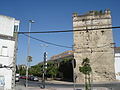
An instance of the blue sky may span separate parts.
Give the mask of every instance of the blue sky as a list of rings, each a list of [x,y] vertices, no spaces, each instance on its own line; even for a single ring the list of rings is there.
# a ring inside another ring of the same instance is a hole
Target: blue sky
[[[112,22],[113,26],[120,26],[120,10],[119,5],[120,1],[118,0],[0,0],[0,14],[13,17],[21,21],[20,26],[20,31],[28,31],[28,20],[32,19],[33,20],[36,22],[33,24],[32,25],[31,31],[40,31],[59,30],[67,30],[72,29],[72,13],[77,12],[80,14],[83,14],[91,10],[104,10],[107,8],[109,8],[112,12]],[[58,54],[64,51],[69,50],[71,49],[67,48],[63,48],[50,45],[47,45],[49,46],[45,48],[46,47],[41,46],[41,44],[45,44],[31,39],[31,50],[30,55],[34,57],[33,58],[32,65],[37,63],[43,60],[43,55],[44,49],[48,52],[48,58],[52,56],[53,55]],[[38,38],[42,40],[48,41],[54,43],[67,46],[72,46],[73,42],[72,34],[70,31],[69,33],[45,34],[31,34],[31,36]],[[27,37],[23,35],[19,35],[19,40],[17,58],[17,64],[25,64],[27,53]],[[116,44],[116,46],[120,46],[120,30],[118,29],[114,30],[113,31],[114,41]]]

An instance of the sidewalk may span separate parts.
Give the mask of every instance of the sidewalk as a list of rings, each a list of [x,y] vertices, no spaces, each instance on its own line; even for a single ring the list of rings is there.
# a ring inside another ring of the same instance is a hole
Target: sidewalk
[[[54,80],[47,80],[49,81],[45,81],[45,82],[57,84],[73,84],[73,82],[60,81]],[[77,84],[77,83],[76,82],[76,84]]]

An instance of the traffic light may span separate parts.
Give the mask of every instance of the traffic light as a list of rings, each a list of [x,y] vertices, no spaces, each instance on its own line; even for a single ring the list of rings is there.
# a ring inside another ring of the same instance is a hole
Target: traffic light
[[[44,66],[46,70],[47,68],[47,52],[44,52]]]

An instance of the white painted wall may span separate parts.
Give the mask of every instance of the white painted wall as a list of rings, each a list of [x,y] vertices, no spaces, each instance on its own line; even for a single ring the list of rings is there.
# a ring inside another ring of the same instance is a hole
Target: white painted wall
[[[12,64],[13,61],[14,55],[14,48],[15,42],[13,41],[8,40],[4,40],[0,39],[0,64],[8,66],[13,66],[13,62]],[[4,85],[5,89],[4,87],[5,90],[10,89],[11,89],[12,79],[12,70],[8,68],[0,68],[0,75],[3,76],[4,76],[5,80],[5,87]],[[7,53],[6,51],[7,55],[6,56],[2,55],[2,46],[6,46],[7,48]]]
[[[117,73],[120,73],[120,53],[115,53],[115,67],[116,79],[119,80],[120,80],[120,75]]]
[[[2,64],[9,65],[9,62],[12,62],[14,53],[14,46],[15,42],[13,41],[0,39],[0,59],[1,57],[0,62]],[[8,50],[7,51],[6,53],[8,54],[6,56],[2,55],[2,46],[6,46]],[[3,58],[3,59],[2,60],[2,58]],[[4,59],[6,60],[3,60]]]
[[[14,54],[15,41],[3,39],[0,38],[0,64],[8,66],[11,66],[9,67],[13,66]],[[19,28],[19,21],[14,18],[6,16],[0,15],[0,35],[10,36],[12,37],[14,33],[14,25],[18,25],[18,30]],[[0,68],[0,76],[2,76],[6,79],[5,80],[4,90],[12,90],[12,81],[13,75],[12,77],[13,72],[12,69],[8,68]]]
[[[7,16],[0,15],[0,34],[11,36],[13,36],[14,27],[14,23],[15,19]]]

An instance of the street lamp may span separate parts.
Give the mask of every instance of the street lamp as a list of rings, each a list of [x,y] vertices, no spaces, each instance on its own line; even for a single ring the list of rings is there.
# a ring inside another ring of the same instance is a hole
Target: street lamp
[[[28,70],[29,66],[28,66],[31,61],[32,61],[30,57],[31,57],[30,54],[30,34],[32,22],[33,23],[35,22],[33,20],[29,20],[29,26],[28,31],[29,29],[28,38],[28,43],[27,54],[26,67],[27,65],[26,72],[26,87],[28,87]]]

